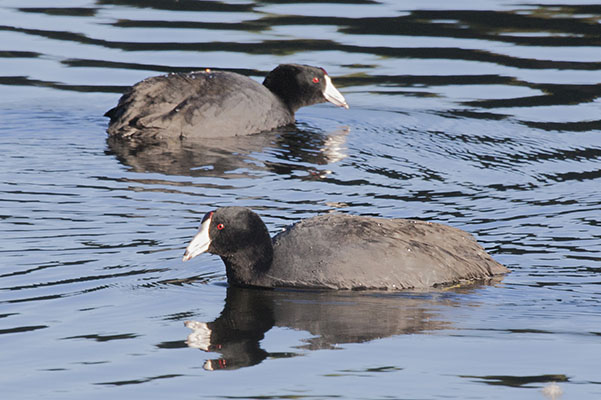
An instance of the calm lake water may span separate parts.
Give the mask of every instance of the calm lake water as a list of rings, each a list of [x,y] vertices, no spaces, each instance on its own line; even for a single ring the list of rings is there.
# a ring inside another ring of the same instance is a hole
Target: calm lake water
[[[61,1],[5,0],[0,6],[0,386],[3,399],[261,398],[266,399],[545,399],[543,388],[557,382],[565,399],[600,399],[601,387],[601,7],[592,2],[427,1],[170,1],[136,0]],[[299,219],[331,211],[360,215],[417,218],[450,224],[470,232],[513,273],[493,284],[427,292],[377,293],[268,291],[228,288],[221,259],[207,254],[182,264],[183,250],[205,212],[225,205],[246,205],[260,212],[272,233]],[[325,104],[300,110],[296,127],[229,141],[207,141],[193,146],[133,147],[107,142],[105,111],[115,105],[125,87],[153,74],[206,68],[234,70],[258,80],[283,61],[324,66],[351,106],[348,111]],[[214,333],[210,342],[195,341],[183,321],[207,322]]]

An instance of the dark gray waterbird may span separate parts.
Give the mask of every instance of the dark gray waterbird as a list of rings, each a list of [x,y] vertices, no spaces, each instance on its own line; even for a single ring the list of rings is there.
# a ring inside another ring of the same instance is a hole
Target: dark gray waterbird
[[[262,85],[248,77],[233,72],[208,70],[186,73],[176,73],[148,78],[129,88],[119,101],[117,106],[106,112],[105,116],[110,118],[108,135],[142,140],[146,138],[172,138],[193,139],[228,137],[246,135],[274,129],[295,122],[294,114],[301,107],[328,101],[338,106],[349,108],[344,98],[334,86],[324,69],[305,65],[291,64],[282,64],[269,73]]]
[[[383,289],[394,290],[414,288],[425,288],[478,280],[486,280],[509,271],[506,267],[493,260],[471,235],[459,229],[440,224],[415,220],[374,218],[339,214],[326,214],[303,220],[289,227],[272,238],[260,217],[246,207],[224,207],[208,213],[204,216],[198,232],[188,245],[183,260],[186,261],[204,252],[219,255],[225,264],[228,282],[233,285],[274,288],[279,287],[329,289]]]

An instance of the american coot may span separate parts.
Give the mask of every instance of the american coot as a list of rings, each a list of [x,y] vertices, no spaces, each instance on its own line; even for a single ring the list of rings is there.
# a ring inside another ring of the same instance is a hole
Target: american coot
[[[471,235],[461,230],[444,225],[414,220],[365,217],[336,214],[326,214],[303,220],[291,226],[271,239],[265,225],[259,216],[248,208],[238,207],[224,207],[208,213],[203,218],[199,231],[187,247],[183,260],[186,261],[204,252],[220,255],[226,266],[227,279],[230,284],[244,286],[337,289],[389,289],[424,288],[476,280],[483,280],[509,272],[507,268],[493,260]]]
[[[330,78],[322,68],[293,64],[282,64],[268,74],[262,85],[248,77],[232,72],[207,70],[188,73],[178,73],[148,78],[131,87],[120,99],[118,105],[105,114],[110,120],[108,130],[109,135],[122,137],[151,138],[174,138],[191,139],[215,137],[241,136],[269,130],[293,123],[295,112],[301,107],[327,101],[348,109],[345,99],[332,83]]]

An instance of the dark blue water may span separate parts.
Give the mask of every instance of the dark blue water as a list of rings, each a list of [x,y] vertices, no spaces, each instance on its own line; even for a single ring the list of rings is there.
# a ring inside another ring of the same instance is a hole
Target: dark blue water
[[[0,7],[0,388],[5,399],[184,398],[511,399],[545,398],[542,389],[556,382],[566,399],[601,399],[601,113],[601,7],[592,3],[428,2],[331,1],[327,2],[100,1],[55,2],[3,1]],[[373,216],[420,218],[449,224],[470,232],[513,273],[493,284],[427,292],[378,293],[270,292],[227,287],[220,258],[204,255],[184,265],[180,259],[204,212],[225,205],[246,205],[260,213],[272,233],[299,219],[330,211]],[[300,110],[296,127],[244,138],[187,145],[136,147],[107,141],[105,111],[115,105],[125,87],[154,74],[205,68],[234,70],[258,80],[283,61],[324,66],[352,108],[347,111],[325,104]],[[191,320],[212,330],[211,340],[197,340],[183,322]]]

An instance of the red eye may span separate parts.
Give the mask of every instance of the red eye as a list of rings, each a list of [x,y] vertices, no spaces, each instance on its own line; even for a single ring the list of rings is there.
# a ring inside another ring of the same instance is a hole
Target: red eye
[[[319,83],[319,81],[320,81],[318,77],[313,77],[312,81],[314,82],[312,83]]]
[[[224,229],[224,224],[221,223],[217,225],[217,229],[220,230]]]

